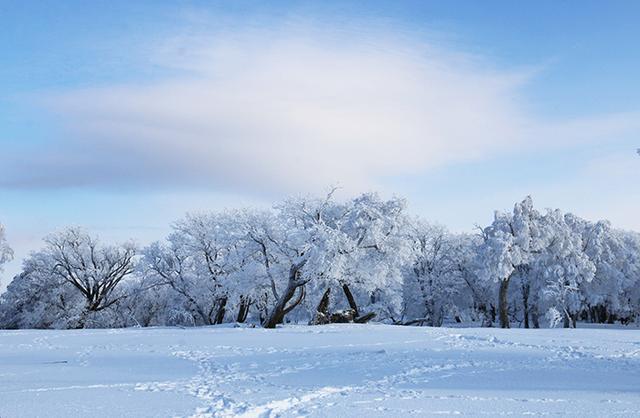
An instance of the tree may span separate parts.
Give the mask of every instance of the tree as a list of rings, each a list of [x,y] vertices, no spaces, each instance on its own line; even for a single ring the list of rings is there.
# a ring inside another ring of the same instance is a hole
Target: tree
[[[43,251],[33,255],[33,270],[41,274],[49,274],[53,278],[59,279],[73,286],[82,296],[84,300],[84,307],[78,320],[77,327],[82,328],[86,326],[86,321],[89,315],[105,310],[127,295],[116,295],[116,291],[120,283],[134,271],[134,257],[136,253],[136,247],[131,243],[106,246],[79,228],[69,228],[58,233],[53,234],[45,238],[46,245]]]
[[[0,272],[2,272],[2,265],[12,260],[13,256],[13,251],[9,246],[6,240],[6,235],[4,226],[0,222]]]
[[[419,221],[414,221],[410,229],[409,236],[413,243],[413,262],[407,270],[407,282],[405,288],[405,295],[408,305],[418,307],[414,312],[409,311],[412,317],[419,318],[430,326],[441,326],[445,315],[445,310],[451,307],[455,294],[459,292],[461,283],[456,280],[459,270],[450,255],[454,245],[450,235],[443,227],[429,225]],[[412,297],[418,300],[411,301]]]
[[[491,327],[495,321],[495,290],[492,280],[488,280],[481,274],[482,266],[479,262],[477,255],[482,242],[482,237],[477,234],[461,234],[450,235],[448,257],[455,275],[457,282],[466,285],[466,293],[457,287],[457,292],[455,301],[458,312],[468,310],[472,320],[480,319],[483,326]]]
[[[207,325],[220,324],[224,321],[231,298],[236,295],[240,301],[241,313],[239,320],[244,318],[250,302],[241,294],[236,294],[239,289],[247,289],[242,282],[242,270],[247,259],[243,251],[242,233],[235,218],[236,214],[212,214],[188,215],[173,225],[174,232],[169,235],[166,243],[154,243],[143,250],[143,258],[141,266],[144,274],[151,277],[159,285],[168,286],[182,297],[185,309],[193,314],[196,323]]]
[[[23,269],[21,273],[13,278],[6,290],[0,297],[0,328],[18,329],[27,328],[65,328],[76,327],[83,309],[83,299],[79,292],[71,285],[60,277],[50,274],[49,270],[41,268],[42,254],[34,254],[24,262]]]
[[[621,321],[628,322],[634,319],[637,323],[640,319],[640,235],[636,232],[616,230],[615,234],[621,237],[623,251],[620,258],[621,261],[620,266],[623,274],[619,293],[621,296],[619,311],[622,317]]]
[[[572,220],[572,215],[564,215],[559,209],[547,213],[542,219],[544,233],[547,238],[544,249],[536,257],[531,266],[532,272],[546,282],[543,292],[551,301],[551,309],[560,313],[565,327],[575,327],[578,315],[583,306],[583,297],[580,291],[580,285],[592,281],[596,268],[584,251],[584,244],[581,235],[575,232],[567,221]],[[557,318],[557,314],[551,316]]]
[[[375,193],[366,193],[346,202],[343,207],[343,212],[335,222],[336,227],[347,237],[345,246],[341,250],[345,257],[341,269],[335,272],[332,278],[342,290],[354,315],[354,322],[363,322],[372,318],[374,314],[378,320],[389,320],[394,323],[402,310],[403,267],[412,259],[411,244],[407,238],[406,232],[409,221],[405,214],[406,202],[399,198],[383,199]]]
[[[638,243],[637,234],[613,229],[608,221],[589,222],[569,214],[568,220],[575,233],[581,236],[583,244],[583,251],[595,267],[593,280],[582,282],[580,288],[586,303],[587,315],[592,322],[612,322],[618,318],[624,320],[633,316],[635,311],[633,294],[638,280]]]
[[[495,212],[493,224],[483,229],[484,244],[480,247],[478,256],[483,263],[485,268],[484,273],[499,283],[499,313],[500,327],[505,328],[510,328],[508,297],[509,284],[513,275],[531,263],[533,256],[541,251],[545,244],[543,234],[540,228],[541,214],[534,209],[531,197],[527,197],[521,202],[516,204],[512,213]]]
[[[382,310],[376,295],[389,294],[383,299],[396,300],[396,311],[401,307],[401,267],[408,252],[403,250],[406,241],[402,235],[405,203],[399,199],[384,200],[373,194],[365,194],[344,202],[338,202],[333,199],[334,189],[322,199],[304,198],[291,198],[276,206],[275,215],[252,227],[250,235],[261,248],[274,302],[263,323],[265,327],[272,328],[284,320],[285,316],[301,303],[310,291],[315,300],[322,301],[328,287],[338,287],[348,301],[350,313],[344,320],[365,321],[373,317],[373,312],[364,313],[357,301],[359,293],[366,295],[366,302],[386,315],[394,315],[387,305]]]
[[[44,249],[33,253],[24,261],[22,272],[14,278],[2,298],[3,326],[50,328],[86,327],[91,319],[93,327],[110,323],[111,318],[104,318],[106,310],[128,295],[119,292],[120,283],[132,273],[135,253],[135,247],[129,243],[116,246],[104,246],[79,228],[69,228],[46,237]],[[97,316],[103,316],[100,322]]]
[[[441,325],[446,319],[482,321],[483,326],[493,326],[498,311],[501,326],[510,327],[510,321],[518,321],[525,327],[539,327],[539,316],[546,311],[555,324],[574,327],[580,318],[598,322],[629,321],[640,318],[640,234],[614,229],[607,221],[591,222],[557,210],[536,211],[530,197],[515,205],[512,213],[496,213],[493,222],[478,234],[450,234],[446,229],[406,217],[404,199],[383,199],[372,192],[341,201],[334,198],[334,189],[322,198],[296,197],[282,201],[269,210],[249,210],[189,215],[174,223],[167,239],[147,246],[138,260],[134,244],[104,246],[79,228],[70,228],[46,238],[44,248],[30,255],[0,298],[0,328],[60,328],[98,326],[204,325],[233,321],[259,323],[269,329],[288,321],[313,323],[382,321],[387,323]],[[12,256],[0,225],[0,265]]]
[[[272,272],[275,267],[280,270],[280,278],[285,271],[287,279],[284,283],[284,289],[278,290],[276,280],[283,283],[271,274],[273,286],[272,290],[275,301],[263,322],[264,328],[274,328],[284,320],[285,316],[301,303],[305,296],[305,285],[312,280],[322,280],[331,274],[330,269],[337,267],[337,257],[343,254],[339,250],[339,234],[326,223],[331,217],[330,213],[336,208],[332,201],[333,190],[323,199],[290,198],[276,207],[276,216],[268,219],[273,223],[259,225],[253,228],[255,235],[255,241],[266,248],[264,261],[272,264],[265,267]]]

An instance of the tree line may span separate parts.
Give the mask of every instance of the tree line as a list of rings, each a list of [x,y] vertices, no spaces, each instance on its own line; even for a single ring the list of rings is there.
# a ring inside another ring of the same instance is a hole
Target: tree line
[[[288,198],[268,210],[247,209],[187,215],[172,225],[172,231],[165,239],[141,248],[132,242],[106,245],[80,228],[71,227],[47,236],[41,249],[29,255],[0,298],[0,328],[74,328],[152,326],[197,326],[237,322],[272,328],[283,323],[381,322],[394,324],[440,326],[449,321],[504,327],[576,326],[579,320],[597,323],[631,322],[640,320],[640,234],[613,228],[608,221],[591,222],[560,210],[536,210],[530,197],[516,204],[512,212],[496,212],[492,223],[472,233],[459,234],[407,214],[405,201],[399,198],[383,199],[373,192],[340,202],[331,193],[321,198]],[[0,266],[13,256],[0,224]]]

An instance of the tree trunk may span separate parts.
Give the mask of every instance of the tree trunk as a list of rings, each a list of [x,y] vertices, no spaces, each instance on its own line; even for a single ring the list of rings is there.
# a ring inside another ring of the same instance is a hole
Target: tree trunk
[[[215,317],[213,323],[215,325],[222,324],[224,320],[224,318],[226,311],[226,306],[228,298],[226,296],[221,298],[220,298],[218,302],[218,306]]]
[[[285,315],[298,305],[304,299],[304,283],[299,282],[300,271],[304,264],[304,262],[292,265],[290,269],[287,287],[283,293],[281,294],[274,307],[263,324],[264,328],[276,329],[276,325],[283,322]],[[299,287],[301,289],[298,298],[289,306],[286,305],[294,296],[296,291]]]
[[[86,320],[89,313],[88,309],[84,309],[81,313],[79,317],[78,322],[75,328],[77,329],[81,329],[85,328],[86,324]]]
[[[88,318],[92,313],[97,312],[98,304],[97,302],[87,302],[87,303],[84,308],[79,317],[78,322],[76,326],[76,329],[82,329],[86,328],[86,323]]]
[[[501,328],[510,328],[509,318],[508,313],[508,289],[510,278],[509,277],[501,281],[499,291],[499,314],[500,324]]]
[[[240,302],[237,315],[236,322],[240,323],[244,323],[246,321],[251,303],[252,303],[249,297],[241,296],[240,297]]]
[[[358,308],[355,299],[348,286],[345,282],[342,286],[343,291],[348,301],[350,307],[355,313],[356,318],[359,314]]]
[[[492,327],[493,325],[493,321],[491,313],[490,313],[485,304],[480,304],[477,309],[481,313],[482,317],[482,327]]]
[[[331,288],[327,288],[323,295],[319,304],[317,308],[317,312],[319,312],[323,314],[328,315],[329,306],[330,300],[330,292]]]
[[[616,315],[612,313],[611,314],[605,306],[605,309],[604,307],[606,313],[607,318],[607,323],[610,324],[614,324],[616,317]]]
[[[539,318],[538,309],[537,305],[533,305],[531,308],[531,318],[533,325],[534,328],[540,328],[539,322]]]
[[[322,297],[316,309],[316,312],[313,319],[310,321],[309,325],[321,325],[329,323],[329,319],[330,317],[329,313],[330,293],[331,288],[327,288]]]
[[[529,328],[529,303],[528,303],[530,288],[529,284],[523,284],[522,287],[523,306],[524,314],[524,328]]]
[[[360,317],[356,317],[353,321],[354,323],[358,323],[360,324],[368,322],[376,316],[376,314],[375,312],[371,312],[369,313],[364,315]]]
[[[438,307],[440,308],[435,308],[433,312],[434,314],[433,321],[433,326],[437,327],[441,327],[443,323],[444,317],[444,313],[442,307]]]
[[[597,322],[595,310],[595,307],[591,306],[588,307],[589,320],[591,323],[595,323]]]
[[[354,317],[353,322],[362,324],[368,322],[376,316],[377,313],[371,312],[361,315],[354,297],[350,289],[346,283],[342,284],[342,288],[351,309],[354,313]],[[372,296],[372,302],[376,301],[375,300],[375,292]]]

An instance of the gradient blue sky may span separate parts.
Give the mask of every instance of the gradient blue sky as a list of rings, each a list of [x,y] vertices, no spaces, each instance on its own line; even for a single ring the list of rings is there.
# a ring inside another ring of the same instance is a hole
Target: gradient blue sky
[[[640,3],[636,1],[538,1],[534,2],[470,1],[273,1],[160,1],[4,1],[0,3],[0,217],[18,257],[6,270],[4,279],[18,271],[22,257],[40,246],[42,236],[67,224],[84,225],[107,240],[135,237],[142,243],[165,236],[170,223],[187,212],[250,205],[267,205],[289,193],[320,193],[331,184],[342,184],[345,194],[371,190],[408,197],[411,211],[460,231],[490,222],[493,209],[506,209],[529,193],[539,207],[559,207],[591,219],[608,218],[618,227],[640,230],[639,205],[640,161],[634,151],[640,144]]]

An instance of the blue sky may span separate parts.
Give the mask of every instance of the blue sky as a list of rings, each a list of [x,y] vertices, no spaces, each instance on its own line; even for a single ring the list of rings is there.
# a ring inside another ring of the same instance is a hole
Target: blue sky
[[[493,209],[506,209],[529,193],[539,207],[560,207],[591,219],[607,218],[620,227],[640,230],[638,217],[640,161],[633,151],[640,145],[640,51],[639,2],[502,2],[356,1],[324,2],[279,1],[163,2],[8,1],[0,3],[0,217],[18,257],[5,271],[6,277],[18,271],[21,257],[40,246],[41,236],[68,224],[81,224],[108,240],[135,237],[142,243],[163,237],[171,221],[190,211],[249,205],[264,206],[289,193],[320,193],[331,184],[341,184],[346,194],[369,190],[408,197],[411,211],[460,231],[491,221]]]

